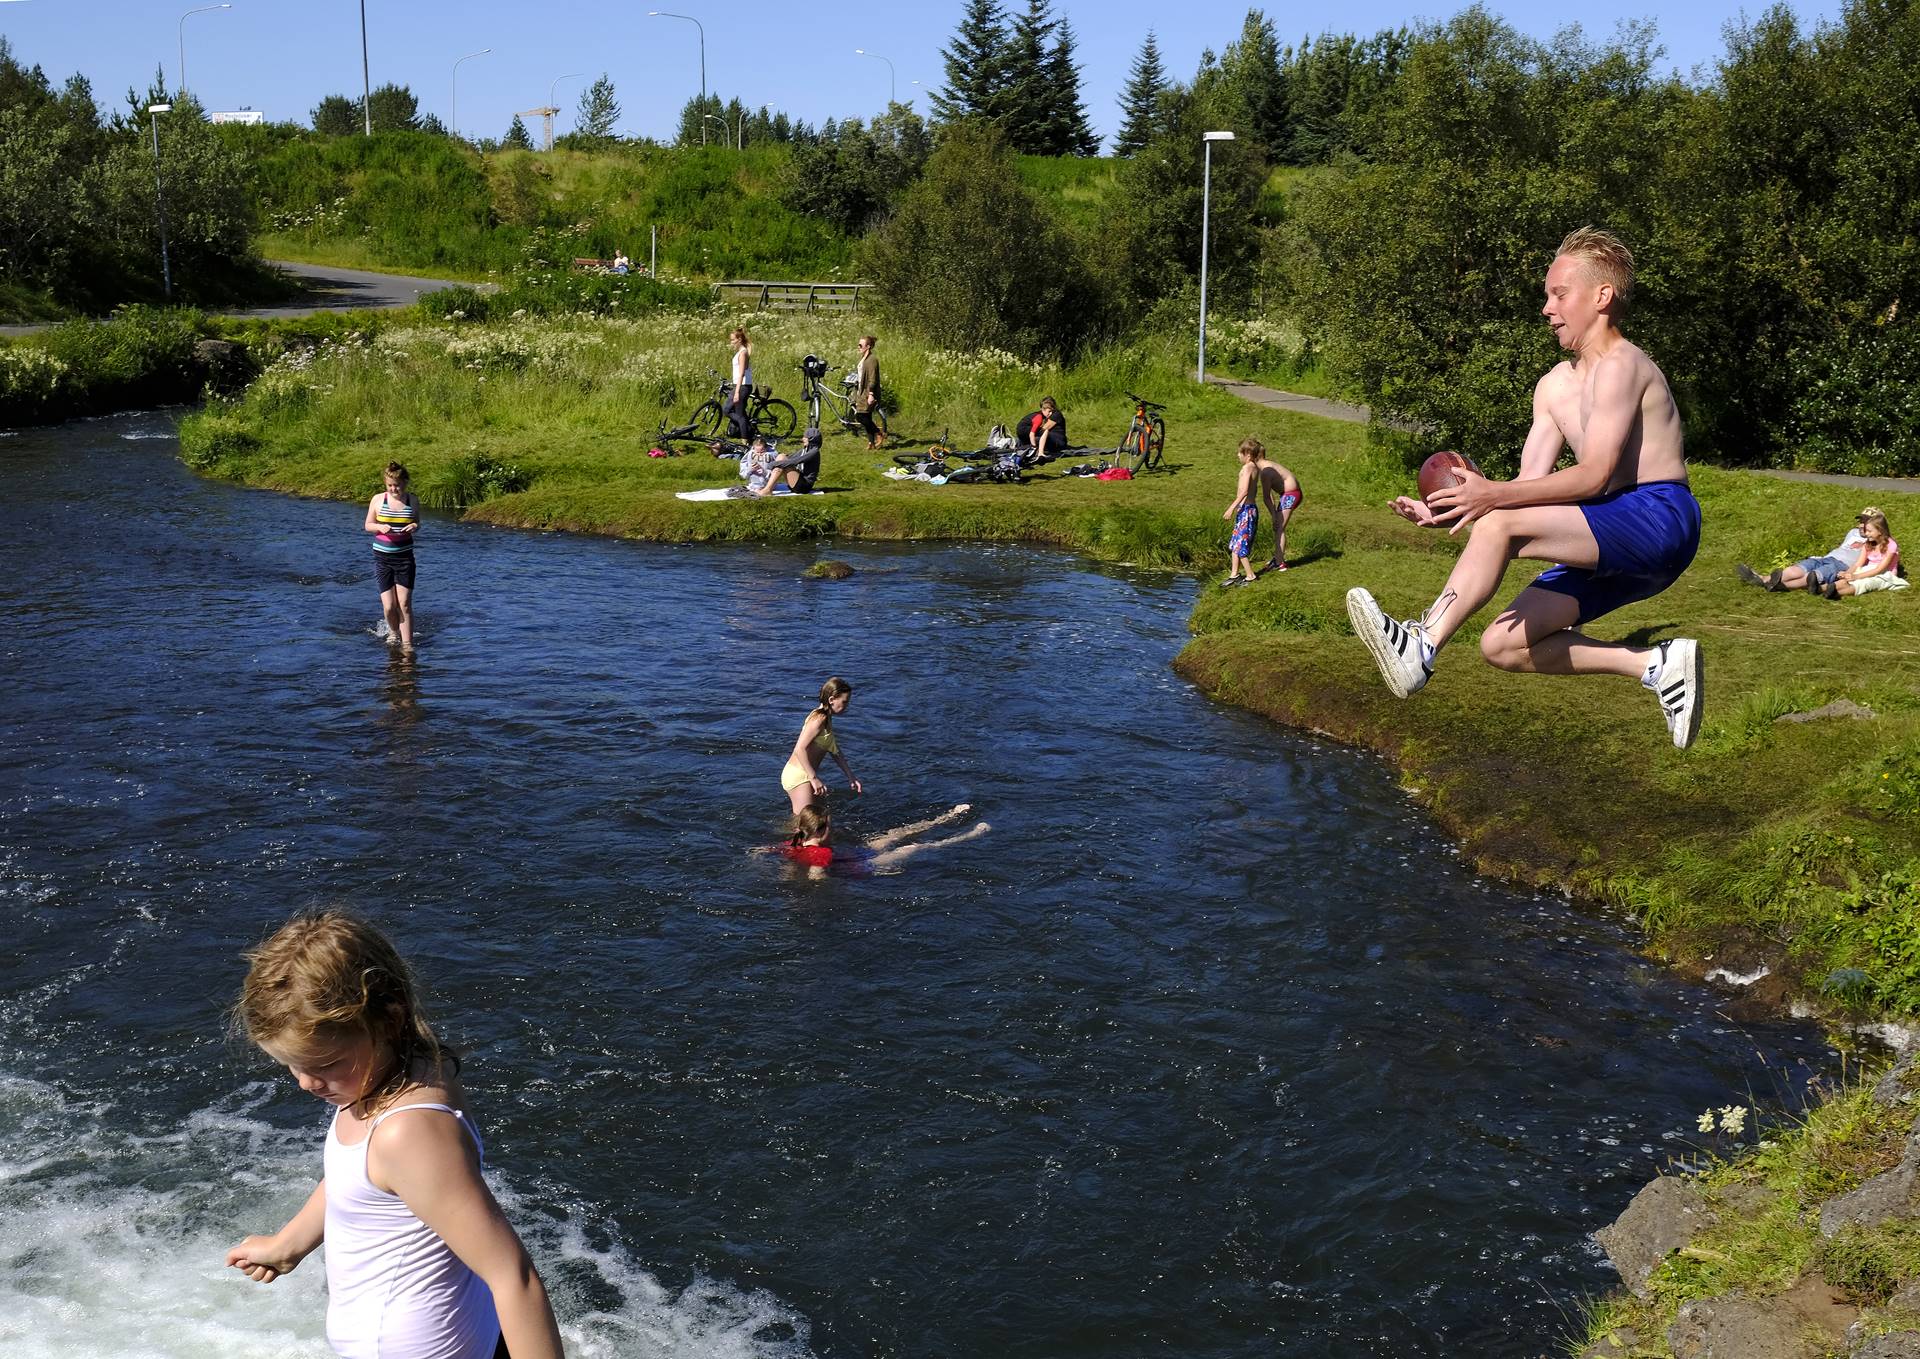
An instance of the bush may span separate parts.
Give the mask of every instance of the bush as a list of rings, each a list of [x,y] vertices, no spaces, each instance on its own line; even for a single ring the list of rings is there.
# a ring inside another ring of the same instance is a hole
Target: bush
[[[943,348],[962,351],[996,347],[1029,358],[1058,357],[1079,351],[1098,335],[1103,323],[1102,299],[1081,251],[1043,202],[1021,184],[1015,160],[997,131],[983,125],[954,124],[928,161],[925,176],[902,196],[895,214],[865,240],[860,258],[886,313]]]
[[[1822,344],[1794,353],[1791,363],[1797,388],[1784,423],[1781,451],[1794,465],[1846,473],[1911,476],[1920,474],[1920,325],[1904,324],[1881,327],[1867,326],[1842,333]]]

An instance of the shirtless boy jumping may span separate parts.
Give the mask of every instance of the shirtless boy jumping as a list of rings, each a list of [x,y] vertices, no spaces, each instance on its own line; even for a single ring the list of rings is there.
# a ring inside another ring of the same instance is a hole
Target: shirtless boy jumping
[[[1495,592],[1511,559],[1521,557],[1557,563],[1518,595],[1482,634],[1481,651],[1490,663],[1503,670],[1549,674],[1615,674],[1637,678],[1657,695],[1674,744],[1683,749],[1696,739],[1701,717],[1702,675],[1698,642],[1680,637],[1646,648],[1591,639],[1575,629],[1611,611],[1662,592],[1688,567],[1698,547],[1702,513],[1688,486],[1679,413],[1661,370],[1620,332],[1617,321],[1633,289],[1633,261],[1626,247],[1606,231],[1583,227],[1564,238],[1546,276],[1543,312],[1560,345],[1574,354],[1539,380],[1533,396],[1534,418],[1514,481],[1491,481],[1462,469],[1462,484],[1437,491],[1429,502],[1402,495],[1391,504],[1396,513],[1421,526],[1475,527],[1441,594],[1419,620],[1388,619],[1366,589],[1354,588],[1346,596],[1349,618],[1395,696],[1406,697],[1427,683],[1437,652]],[[1564,444],[1575,452],[1572,466],[1553,471]]]

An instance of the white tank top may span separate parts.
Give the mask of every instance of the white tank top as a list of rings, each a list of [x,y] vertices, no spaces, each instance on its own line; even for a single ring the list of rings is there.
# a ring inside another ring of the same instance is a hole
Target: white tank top
[[[390,1116],[416,1110],[438,1110],[460,1120],[484,1157],[480,1134],[463,1113],[441,1103],[417,1103],[393,1108],[372,1119],[366,1139],[350,1147],[337,1140],[337,1112],[325,1141],[325,1259],[329,1301],[326,1334],[336,1352],[347,1359],[493,1359],[501,1331],[490,1290],[400,1198],[374,1186],[367,1175],[367,1155],[373,1132]]]

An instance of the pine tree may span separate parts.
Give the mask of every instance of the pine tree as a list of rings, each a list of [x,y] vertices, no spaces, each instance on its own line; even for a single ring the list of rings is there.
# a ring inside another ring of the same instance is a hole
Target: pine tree
[[[1090,125],[1080,92],[1081,77],[1074,56],[1075,39],[1068,19],[1063,16],[1058,23],[1056,42],[1045,63],[1046,81],[1050,94],[1049,154],[1067,156],[1093,156],[1099,153],[1100,139]]]
[[[1016,17],[1003,49],[1004,82],[997,112],[1009,145],[1017,152],[1028,154],[1058,154],[1051,145],[1054,94],[1048,87],[1047,52],[1056,24],[1051,14],[1049,0],[1028,0],[1026,12]]]
[[[1227,118],[1260,141],[1270,154],[1278,155],[1291,147],[1290,85],[1282,65],[1279,45],[1271,23],[1258,8],[1247,13],[1240,37],[1225,50],[1218,72],[1227,106],[1215,115]]]
[[[407,86],[389,83],[373,89],[368,97],[373,131],[415,130],[420,127],[417,98]]]
[[[593,138],[611,137],[622,106],[616,101],[614,86],[607,74],[603,72],[579,97],[576,115],[575,130],[578,135]]]
[[[533,146],[531,137],[520,116],[516,114],[500,145],[505,149],[531,150]]]
[[[1122,125],[1114,143],[1114,155],[1130,157],[1146,146],[1162,127],[1161,101],[1169,86],[1155,34],[1150,30],[1133,65],[1120,102],[1123,116]]]
[[[942,51],[945,67],[946,87],[932,95],[932,109],[935,123],[950,123],[975,117],[994,118],[1000,114],[1005,80],[1005,51],[1007,44],[1004,15],[999,0],[967,0],[966,11],[952,41]]]

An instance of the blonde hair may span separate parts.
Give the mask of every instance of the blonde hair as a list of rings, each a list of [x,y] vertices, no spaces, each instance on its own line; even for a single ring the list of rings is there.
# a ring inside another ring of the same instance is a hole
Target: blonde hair
[[[793,815],[790,824],[790,847],[800,847],[804,841],[822,836],[830,830],[830,815],[818,804],[810,804]]]
[[[342,909],[322,908],[298,913],[246,956],[249,967],[234,1013],[236,1025],[257,1047],[300,1056],[317,1055],[329,1045],[364,1037],[392,1049],[391,1065],[384,1071],[372,1072],[354,1107],[362,1116],[373,1113],[412,1083],[416,1069],[426,1063],[436,1083],[460,1064],[457,1053],[436,1036],[426,1019],[411,970],[386,935],[366,921]]]
[[[1569,233],[1556,249],[1555,258],[1569,257],[1580,261],[1592,282],[1608,284],[1612,287],[1616,301],[1623,307],[1630,301],[1635,285],[1635,269],[1633,257],[1626,245],[1610,232],[1595,227],[1582,227]]]
[[[819,702],[815,711],[823,715],[825,719],[824,725],[830,727],[833,714],[830,706],[832,699],[842,696],[851,696],[852,688],[848,681],[835,675],[824,682],[819,692]]]

